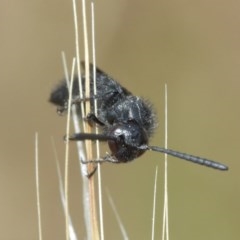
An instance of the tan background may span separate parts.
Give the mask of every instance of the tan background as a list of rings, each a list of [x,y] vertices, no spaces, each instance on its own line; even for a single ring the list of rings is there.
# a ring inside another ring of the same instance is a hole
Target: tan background
[[[240,179],[239,175],[240,160],[239,153],[240,93],[240,3],[236,1],[207,0],[157,1],[110,0],[96,3],[96,14],[97,61],[99,66],[117,79],[135,94],[148,97],[154,104],[160,120],[160,126],[151,143],[155,145],[163,145],[164,84],[168,83],[169,111],[169,147],[179,150],[212,158],[226,163],[230,168],[230,172],[221,172],[169,158],[170,238],[175,239],[209,239],[214,240],[239,239],[240,233]],[[69,63],[74,53],[73,22],[71,1],[27,1],[13,1],[1,0],[0,7],[0,106],[1,111],[0,166],[0,239],[20,240],[37,239],[37,222],[34,171],[34,132],[39,131],[40,159],[41,196],[44,239],[65,239],[64,230],[64,219],[59,198],[57,177],[51,142],[51,135],[55,139],[59,156],[63,156],[64,148],[62,138],[64,134],[65,118],[58,117],[54,108],[47,101],[51,89],[63,77],[63,72],[60,51],[65,50]],[[163,160],[163,155],[155,153],[148,153],[131,164],[119,165],[103,164],[103,187],[109,189],[131,239],[150,239],[153,185],[155,168],[159,164],[159,173],[156,234],[159,240],[161,235]],[[71,176],[70,203],[74,224],[80,240],[85,235],[82,217],[81,181],[74,149],[72,149],[70,172]],[[104,214],[106,239],[122,239],[104,190]]]

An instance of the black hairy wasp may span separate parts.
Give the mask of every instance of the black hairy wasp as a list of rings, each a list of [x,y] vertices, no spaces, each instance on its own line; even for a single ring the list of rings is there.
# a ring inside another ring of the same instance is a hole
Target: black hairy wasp
[[[78,77],[75,77],[73,84],[72,94],[73,98],[72,103],[79,107],[81,101],[89,100],[91,104],[91,111],[86,118],[89,123],[96,123],[102,130],[102,134],[86,133],[76,133],[68,139],[77,141],[90,140],[107,141],[112,154],[110,154],[100,159],[87,161],[86,163],[95,162],[100,162],[125,163],[131,161],[140,156],[147,150],[165,153],[169,155],[219,170],[228,170],[227,166],[217,162],[208,159],[155,146],[149,146],[148,143],[149,139],[152,135],[156,126],[156,118],[151,105],[148,101],[142,98],[135,96],[105,73],[97,68],[96,71],[96,80],[97,94],[93,95],[93,79],[92,74],[90,77],[91,97],[88,99],[80,99]],[[50,102],[58,106],[58,111],[62,112],[67,109],[67,104],[69,96],[69,91],[65,80],[52,91],[50,98]],[[95,99],[97,99],[97,115],[94,114],[93,104]],[[84,74],[80,77],[84,87],[85,78]],[[92,65],[90,65],[91,74],[93,70],[94,70]]]

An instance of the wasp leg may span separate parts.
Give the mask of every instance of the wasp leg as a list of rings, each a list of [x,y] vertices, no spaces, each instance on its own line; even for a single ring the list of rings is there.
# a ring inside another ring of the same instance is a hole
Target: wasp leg
[[[94,123],[100,126],[105,126],[105,124],[93,113],[88,113],[87,117],[85,119],[92,128],[94,125]]]
[[[104,157],[99,159],[87,160],[86,161],[82,160],[81,159],[81,163],[85,164],[94,163],[100,163],[100,164],[105,162],[118,163],[119,163],[119,160],[114,157],[111,155],[108,154]]]
[[[95,168],[85,176],[88,176],[86,177],[90,179],[95,173],[97,169],[97,165],[93,167]]]

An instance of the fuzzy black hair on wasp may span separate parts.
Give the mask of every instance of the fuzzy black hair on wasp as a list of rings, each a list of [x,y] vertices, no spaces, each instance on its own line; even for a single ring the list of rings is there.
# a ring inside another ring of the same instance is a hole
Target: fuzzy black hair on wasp
[[[88,140],[97,140],[107,142],[110,149],[111,153],[99,159],[86,161],[85,163],[100,163],[104,162],[121,163],[126,163],[133,160],[141,155],[148,150],[150,150],[163,153],[201,165],[220,170],[228,170],[227,166],[218,162],[169,149],[166,149],[162,147],[148,145],[149,140],[152,135],[157,124],[156,117],[151,104],[146,100],[140,97],[134,95],[105,73],[97,68],[96,70],[96,80],[97,94],[93,95],[93,75],[90,76],[90,92],[92,97],[88,99],[80,99],[78,77],[75,77],[73,84],[72,95],[72,103],[79,107],[81,101],[90,101],[91,111],[87,116],[86,120],[91,124],[96,123],[102,130],[102,134],[86,133],[77,133],[69,137],[69,140],[79,141]],[[49,101],[58,107],[58,112],[62,112],[66,110],[69,96],[69,92],[66,81],[64,79],[51,93]],[[94,100],[97,99],[97,114],[94,114]],[[83,74],[81,77],[84,92],[85,75]],[[93,73],[93,66],[90,64],[90,72]]]

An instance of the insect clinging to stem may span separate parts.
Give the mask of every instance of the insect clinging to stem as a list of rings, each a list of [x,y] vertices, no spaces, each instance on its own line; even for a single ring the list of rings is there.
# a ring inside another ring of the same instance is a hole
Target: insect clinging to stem
[[[72,103],[79,107],[82,100],[83,101],[90,101],[91,111],[87,116],[86,120],[91,124],[95,123],[103,132],[98,134],[92,133],[77,133],[70,136],[69,140],[77,141],[92,140],[97,140],[107,142],[112,154],[108,154],[100,159],[86,161],[85,163],[109,162],[116,163],[126,163],[133,160],[141,155],[148,150],[150,150],[163,153],[201,165],[220,170],[228,170],[227,166],[218,162],[192,155],[161,147],[148,145],[149,139],[152,135],[156,126],[156,118],[150,102],[140,97],[134,95],[100,69],[96,68],[96,84],[97,92],[94,96],[93,89],[93,73],[90,77],[90,89],[91,97],[88,99],[80,98],[78,77],[75,77],[73,84],[72,95],[73,96]],[[62,81],[51,93],[49,101],[58,107],[58,111],[62,112],[66,110],[69,96],[69,92],[66,81]],[[97,114],[94,114],[94,100],[97,99]],[[84,92],[85,75],[83,74],[81,77]],[[89,66],[91,74],[94,70],[92,65]]]

